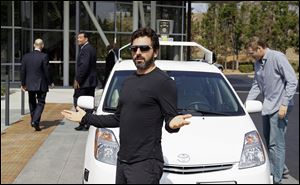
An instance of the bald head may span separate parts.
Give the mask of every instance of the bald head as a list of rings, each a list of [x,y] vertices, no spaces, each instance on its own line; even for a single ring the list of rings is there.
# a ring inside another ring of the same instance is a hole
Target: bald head
[[[44,43],[42,39],[39,38],[35,40],[34,44],[34,48],[37,49],[41,49],[39,50],[43,49],[44,45]]]

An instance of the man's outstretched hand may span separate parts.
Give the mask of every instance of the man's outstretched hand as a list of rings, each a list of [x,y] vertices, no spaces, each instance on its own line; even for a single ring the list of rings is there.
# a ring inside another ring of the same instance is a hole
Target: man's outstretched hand
[[[78,106],[75,108],[79,111],[78,112],[67,110],[63,110],[61,113],[64,117],[65,118],[69,120],[77,122],[81,122],[82,118],[85,116],[86,112]]]
[[[190,121],[186,120],[187,119],[192,117],[192,115],[190,114],[187,114],[183,115],[179,115],[175,117],[170,121],[169,126],[170,128],[175,129],[181,128],[182,126],[190,124]]]

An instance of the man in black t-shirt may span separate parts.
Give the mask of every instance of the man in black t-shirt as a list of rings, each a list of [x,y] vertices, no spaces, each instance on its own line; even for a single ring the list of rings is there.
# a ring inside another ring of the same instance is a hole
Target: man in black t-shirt
[[[127,78],[123,82],[118,105],[115,114],[109,115],[95,115],[87,113],[78,107],[79,112],[64,110],[62,113],[64,117],[73,121],[80,121],[86,124],[101,128],[106,127],[120,127],[120,148],[118,155],[116,177],[116,183],[121,184],[126,183],[145,184],[153,183],[158,184],[163,172],[163,157],[161,145],[161,141],[163,121],[165,120],[165,129],[171,133],[178,132],[181,127],[190,123],[186,118],[190,118],[191,114],[181,115],[177,115],[177,92],[175,82],[164,72],[157,67],[154,62],[158,54],[159,48],[159,39],[155,32],[149,28],[140,28],[132,34],[131,41],[131,50],[133,61],[137,69],[135,73]]]

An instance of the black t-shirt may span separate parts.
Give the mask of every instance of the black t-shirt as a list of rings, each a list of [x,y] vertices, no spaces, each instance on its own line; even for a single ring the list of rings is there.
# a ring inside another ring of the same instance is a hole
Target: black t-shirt
[[[83,117],[82,122],[93,125],[100,128],[107,127],[120,127],[120,149],[118,155],[119,160],[130,163],[140,161],[151,158],[154,158],[163,161],[161,141],[163,121],[166,121],[165,127],[168,132],[178,132],[180,129],[172,129],[168,126],[171,119],[177,115],[177,92],[175,82],[163,71],[156,67],[154,70],[147,74],[142,75],[134,74],[125,79],[121,90],[119,102],[116,113],[112,115],[97,115],[87,114]]]

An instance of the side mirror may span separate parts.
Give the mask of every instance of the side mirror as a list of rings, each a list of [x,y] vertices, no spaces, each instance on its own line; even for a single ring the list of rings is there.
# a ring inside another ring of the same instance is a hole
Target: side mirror
[[[245,107],[248,113],[252,113],[261,112],[262,110],[262,102],[261,102],[257,100],[247,100],[245,103]]]
[[[94,97],[92,96],[80,96],[77,101],[77,105],[82,108],[89,109],[94,109]]]

